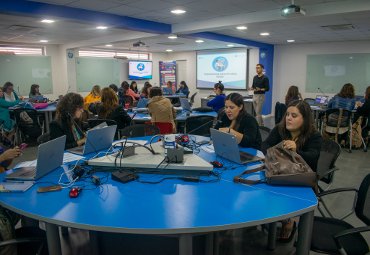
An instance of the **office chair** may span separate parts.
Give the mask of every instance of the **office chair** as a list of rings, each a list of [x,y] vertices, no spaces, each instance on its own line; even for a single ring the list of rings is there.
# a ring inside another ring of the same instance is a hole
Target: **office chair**
[[[50,132],[48,132],[43,134],[37,138],[37,142],[39,145],[46,142],[50,141]]]
[[[314,251],[329,254],[347,254],[349,255],[366,254],[370,251],[369,246],[361,234],[361,233],[370,231],[370,173],[363,180],[358,190],[353,188],[342,188],[330,190],[321,193],[317,196],[321,198],[327,195],[343,192],[355,192],[356,196],[354,201],[355,201],[354,211],[356,216],[367,226],[355,228],[351,225],[343,220],[343,218],[339,219],[335,218],[315,217],[314,219],[311,246],[311,250]]]
[[[214,117],[210,116],[191,116],[186,119],[185,124],[185,133],[189,134],[205,136],[210,137],[210,130],[213,126]]]
[[[287,107],[284,103],[277,102],[275,106],[275,124],[281,123],[279,122],[283,119],[285,112],[286,114]]]
[[[126,127],[120,131],[120,135],[122,136],[129,137],[136,137],[151,136],[159,134],[160,132],[159,128],[157,126],[145,124],[137,124],[130,126]]]
[[[190,101],[189,102],[191,106],[194,104],[194,100],[196,95],[197,95],[197,92],[195,92],[195,94],[194,92],[190,98]]]
[[[272,130],[267,127],[263,126],[259,126],[260,134],[261,134],[262,142],[266,140],[269,135],[271,131]]]
[[[160,132],[158,133],[163,134],[172,134],[173,132],[173,127],[172,123],[168,122],[152,122],[152,124],[158,128]]]
[[[17,143],[19,144],[21,143],[28,138],[32,138],[37,139],[43,132],[43,128],[44,124],[40,120],[38,112],[36,110],[32,109],[18,108],[20,109],[14,109],[14,111],[13,112],[16,124]]]
[[[315,105],[316,103],[316,99],[312,98],[305,98],[304,101],[310,105],[311,107],[311,105]]]

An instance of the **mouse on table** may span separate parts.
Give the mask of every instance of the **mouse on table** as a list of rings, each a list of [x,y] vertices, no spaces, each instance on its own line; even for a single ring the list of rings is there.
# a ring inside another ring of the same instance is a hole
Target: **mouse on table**
[[[82,189],[79,187],[74,187],[70,190],[69,195],[71,198],[75,198],[78,197],[78,196],[80,193]]]

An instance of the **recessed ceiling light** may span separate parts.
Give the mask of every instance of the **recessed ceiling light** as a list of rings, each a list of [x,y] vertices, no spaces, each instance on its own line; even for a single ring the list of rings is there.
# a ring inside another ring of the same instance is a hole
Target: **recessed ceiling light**
[[[105,26],[97,26],[96,29],[103,30],[107,29],[109,27]]]
[[[171,39],[177,39],[177,35],[171,34],[173,35],[169,35],[168,38]]]
[[[234,47],[234,44],[227,44],[227,47]]]
[[[179,15],[182,14],[186,13],[186,11],[181,9],[173,9],[175,10],[171,10],[171,13]]]
[[[259,34],[262,36],[269,36],[271,34],[267,32],[263,32]]]
[[[104,45],[107,47],[112,47],[114,45],[108,44]]]
[[[296,41],[293,39],[288,39],[287,42],[290,43],[292,43]]]
[[[48,43],[48,40],[41,40],[38,42],[44,43]]]
[[[237,26],[236,29],[241,30],[245,30],[248,28],[245,26]]]
[[[49,19],[45,19],[41,20],[42,23],[46,23],[51,24],[49,23],[53,23],[56,21]]]
[[[199,43],[203,43],[205,41],[201,40],[197,40],[194,42]]]
[[[170,49],[166,49],[166,52],[172,52],[174,50]]]

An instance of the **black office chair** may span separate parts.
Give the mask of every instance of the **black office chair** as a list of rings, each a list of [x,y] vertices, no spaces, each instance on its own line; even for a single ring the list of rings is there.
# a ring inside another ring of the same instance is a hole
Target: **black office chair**
[[[316,99],[312,98],[305,98],[304,101],[310,105],[311,107],[311,105],[315,105],[316,103]]]
[[[102,123],[107,122],[105,123],[109,126],[113,125],[117,125],[116,121],[109,119],[89,119],[87,120],[88,122],[88,127],[91,128],[92,128]]]
[[[194,100],[196,95],[197,95],[197,92],[196,92],[193,94],[192,95],[190,98],[190,101],[189,102],[191,106],[194,104]]]
[[[261,134],[262,142],[266,140],[269,135],[271,131],[272,130],[267,127],[263,126],[259,126],[260,134]]]
[[[328,139],[323,139],[323,140],[320,152],[320,156],[318,160],[317,170],[316,172],[319,183],[318,188],[320,193],[328,190],[333,182],[335,173],[338,169],[335,164],[335,163],[339,156],[341,152],[341,148],[339,144],[332,140]],[[322,205],[331,218],[332,216],[325,203],[322,199],[319,199],[319,204],[318,209],[322,216],[325,216],[321,206]],[[323,183],[326,187],[324,189]]]
[[[314,218],[312,237],[311,246],[311,250],[314,251],[329,254],[346,254],[351,255],[366,254],[370,251],[369,246],[361,234],[361,233],[370,231],[370,173],[363,180],[358,190],[353,188],[341,188],[327,191],[319,194],[318,197],[321,198],[327,195],[343,192],[355,192],[357,196],[354,209],[356,216],[367,226],[363,227],[355,228],[351,225],[342,219],[318,217]]]
[[[43,132],[43,123],[41,123],[39,116],[40,116],[37,111],[33,109],[29,109],[19,108],[20,109],[15,109],[13,112],[16,124],[17,142],[19,144],[26,140],[31,139],[37,139]]]
[[[196,135],[205,136],[210,137],[210,130],[213,126],[214,117],[210,116],[191,116],[186,119],[185,125],[185,129],[186,133]]]
[[[131,126],[126,127],[120,131],[120,134],[123,138],[123,136],[128,137],[136,137],[151,136],[156,135],[160,133],[160,131],[158,127],[154,125],[140,124],[136,124]]]
[[[283,118],[286,112],[287,108],[287,106],[283,103],[277,102],[275,106],[275,124],[281,123],[280,122]]]
[[[50,136],[50,132],[48,132],[43,134],[37,138],[37,143],[40,144],[50,141],[51,137]]]

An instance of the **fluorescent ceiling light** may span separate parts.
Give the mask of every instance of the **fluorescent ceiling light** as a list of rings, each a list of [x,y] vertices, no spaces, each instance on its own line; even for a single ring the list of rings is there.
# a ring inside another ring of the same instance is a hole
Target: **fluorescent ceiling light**
[[[169,35],[168,38],[171,39],[177,39],[177,35]]]
[[[96,29],[103,30],[107,29],[109,27],[105,26],[97,26]]]
[[[234,45],[232,44],[227,44],[227,47],[234,47]]]
[[[203,43],[205,41],[201,40],[197,40],[194,42],[199,43]]]
[[[181,9],[173,9],[175,10],[171,10],[171,13],[179,15],[182,14],[186,13],[186,11]]]
[[[241,30],[245,30],[248,28],[245,26],[237,26],[236,29]]]
[[[56,22],[53,20],[48,19],[44,19],[40,21],[43,23],[47,23],[50,24]]]
[[[166,49],[166,52],[172,52],[174,50],[170,49]]]
[[[44,43],[48,43],[48,40],[41,40],[38,42]]]
[[[271,35],[267,32],[263,32],[259,34],[262,36],[267,36]]]
[[[104,45],[107,47],[112,47],[114,45],[108,44]]]
[[[296,41],[293,39],[288,39],[287,42],[290,43],[292,43]]]

